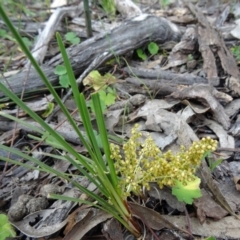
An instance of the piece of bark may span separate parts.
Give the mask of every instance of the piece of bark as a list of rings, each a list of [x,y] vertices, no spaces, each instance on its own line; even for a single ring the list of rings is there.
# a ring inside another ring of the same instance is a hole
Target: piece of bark
[[[157,94],[157,96],[162,97],[164,97],[176,91],[178,91],[186,87],[186,86],[181,85],[177,84],[172,84],[166,81],[165,82],[157,80],[153,80],[137,78],[128,78],[126,79],[127,85],[127,92],[132,95],[133,94],[139,93],[143,94],[147,96],[149,95],[149,90],[153,95]]]
[[[179,41],[181,34],[177,27],[165,19],[150,15],[143,14],[126,22],[105,34],[100,34],[78,45],[74,45],[67,49],[68,55],[75,75],[77,76],[84,71],[84,70],[95,58],[104,53],[110,57],[104,61],[106,61],[117,56],[125,54],[132,50],[136,49],[149,42],[149,39],[157,43],[164,43],[168,41]],[[42,69],[49,81],[55,86],[58,82],[58,75],[54,74],[54,70],[57,65],[63,64],[63,60],[60,53],[49,62],[43,65]],[[26,71],[23,71],[7,79],[8,83],[7,85],[1,77],[0,81],[7,86],[10,85],[14,93],[21,93],[23,84],[26,77]],[[30,69],[28,85],[26,87],[26,91],[38,90],[45,87],[39,76],[34,69]],[[0,92],[0,97],[4,96],[4,92]]]
[[[171,84],[178,84],[191,85],[197,83],[207,84],[208,83],[207,79],[191,74],[187,73],[183,74],[178,73],[174,73],[170,71],[160,69],[158,70],[153,70],[145,69],[141,67],[135,68],[137,67],[130,67],[132,68],[125,67],[124,70],[125,71],[131,75],[135,77],[150,79],[158,80],[160,83]]]
[[[202,54],[203,60],[203,68],[211,85],[216,86],[219,81],[219,76],[216,61],[217,63],[219,58],[220,60],[221,67],[228,76],[232,76],[235,80],[238,79],[236,85],[237,83],[237,88],[229,88],[236,92],[240,96],[240,83],[239,81],[240,73],[238,69],[237,64],[235,60],[230,52],[226,46],[223,38],[221,34],[217,30],[213,28],[204,16],[201,11],[194,7],[194,4],[188,3],[190,9],[198,19],[198,23],[197,30],[199,35],[198,37],[199,49]],[[228,87],[231,87],[230,83]]]

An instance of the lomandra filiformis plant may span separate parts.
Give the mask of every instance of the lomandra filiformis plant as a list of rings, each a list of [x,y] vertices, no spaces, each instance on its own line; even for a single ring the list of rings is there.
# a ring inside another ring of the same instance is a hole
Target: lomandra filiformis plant
[[[132,192],[140,196],[143,187],[150,188],[149,182],[157,182],[160,187],[166,186],[173,187],[177,182],[181,182],[184,185],[195,181],[196,177],[195,173],[206,153],[215,151],[217,146],[217,141],[208,137],[202,139],[198,142],[194,142],[189,149],[185,149],[185,147],[181,147],[181,151],[174,155],[171,150],[164,153],[158,148],[150,134],[142,145],[140,142],[141,133],[137,130],[139,125],[136,125],[132,130],[132,135],[128,141],[122,146],[123,154],[122,154],[119,146],[111,143],[111,158],[115,160],[115,168],[121,179],[119,182],[120,186],[126,197]]]

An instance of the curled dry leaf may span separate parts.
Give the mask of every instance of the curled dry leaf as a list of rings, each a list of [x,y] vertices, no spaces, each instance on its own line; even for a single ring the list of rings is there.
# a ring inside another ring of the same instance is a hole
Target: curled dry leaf
[[[183,231],[185,232],[187,232],[183,230],[179,228],[178,229],[178,225],[174,225],[163,216],[157,212],[151,209],[132,202],[128,202],[128,205],[131,211],[134,215],[135,216],[141,219],[141,221],[149,227],[155,230],[160,230],[164,228],[165,228]]]
[[[219,220],[228,215],[228,212],[222,208],[219,204],[217,204],[207,192],[203,189],[201,191],[202,195],[203,196],[198,199],[195,199],[194,201],[194,205],[197,209],[197,215],[201,224],[205,222],[206,218],[207,217],[214,218],[212,219]]]

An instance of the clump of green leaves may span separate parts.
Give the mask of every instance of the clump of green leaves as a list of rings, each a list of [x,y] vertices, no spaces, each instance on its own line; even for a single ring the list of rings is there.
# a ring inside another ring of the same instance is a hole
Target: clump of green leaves
[[[110,85],[115,83],[116,79],[112,74],[108,73],[102,76],[97,70],[93,70],[95,71],[90,72],[88,76],[83,80],[83,84],[86,86],[87,85],[94,89],[94,91],[98,92],[100,97],[100,103],[103,111],[105,111],[107,107],[115,103],[116,97],[117,97],[116,90],[115,88],[110,86]],[[89,105],[92,110],[93,113],[94,111],[92,102],[90,99]]]
[[[64,88],[68,88],[70,85],[70,83],[66,68],[64,67],[66,66],[61,65],[57,65],[54,71],[55,74],[59,76],[59,84]]]
[[[117,97],[116,90],[115,88],[108,87],[106,88],[101,90],[100,89],[98,93],[99,93],[101,107],[103,112],[107,109],[107,107],[115,103],[116,97]],[[89,103],[90,109],[91,107],[92,112],[94,112],[94,110],[92,100],[90,100]]]
[[[64,35],[66,41],[71,44],[79,44],[80,42],[80,38],[78,37],[77,36],[75,32],[69,32]]]
[[[16,235],[16,234],[11,224],[9,223],[8,218],[5,214],[0,214],[0,240],[4,240],[9,237],[15,237]]]
[[[147,48],[149,52],[152,56],[157,54],[159,50],[159,48],[157,44],[153,42],[151,42],[149,43]],[[146,54],[143,50],[144,49],[137,49],[136,51],[139,58],[141,58],[143,61],[147,59],[147,55]]]
[[[170,151],[162,153],[153,140],[150,134],[142,145],[140,142],[141,133],[137,130],[138,126],[136,125],[132,130],[132,135],[128,141],[123,146],[124,157],[120,153],[120,147],[117,145],[111,144],[111,157],[116,161],[115,166],[116,170],[121,177],[120,187],[127,197],[132,192],[140,196],[142,187],[149,189],[149,182],[157,182],[160,187],[167,186],[173,187],[173,194],[176,195],[179,200],[187,203],[191,203],[193,198],[200,197],[201,195],[199,187],[200,180],[195,175],[195,171],[200,164],[205,152],[215,150],[217,146],[217,141],[213,140],[210,138],[204,138],[198,142],[194,142],[191,147],[187,150],[182,146],[180,153],[174,154]]]

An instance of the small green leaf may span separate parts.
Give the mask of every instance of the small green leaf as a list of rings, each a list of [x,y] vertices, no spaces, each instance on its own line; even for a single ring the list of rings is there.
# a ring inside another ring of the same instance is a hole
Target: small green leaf
[[[76,37],[76,33],[72,32],[69,32],[65,34],[65,39],[69,41],[70,41],[74,38]]]
[[[67,72],[65,66],[61,65],[57,65],[54,71],[55,74],[60,76],[66,74]]]
[[[142,49],[137,49],[137,51],[136,51],[139,58],[141,58],[143,61],[147,59],[147,57],[145,53],[144,53]]]
[[[49,102],[47,108],[43,114],[40,115],[44,118],[47,118],[52,112],[54,108],[54,103]]]
[[[72,45],[73,44],[79,44],[80,42],[80,38],[77,37],[71,40]]]
[[[103,90],[101,90],[97,93],[99,93],[99,96],[101,100],[105,100],[106,96],[106,92]]]
[[[116,89],[115,88],[107,87],[107,92],[111,93],[116,95]]]
[[[177,181],[176,180],[176,184],[172,189],[172,194],[177,197],[178,201],[183,202],[184,202],[187,204],[192,204],[194,198],[198,198],[202,196],[201,193],[199,186],[200,184],[200,179],[196,177],[196,178],[194,181],[190,182],[187,183],[187,185],[183,185],[181,182]]]
[[[106,106],[109,106],[115,103],[116,96],[111,93],[109,93],[106,95],[105,102]]]
[[[151,54],[152,55],[156,55],[158,52],[159,48],[157,44],[153,42],[150,42],[148,45],[148,50]]]
[[[16,235],[16,234],[12,226],[9,222],[7,216],[4,214],[0,214],[0,240],[4,240],[8,237],[15,237]]]
[[[114,102],[115,104],[116,94],[111,87],[109,87],[107,88],[99,91],[100,100],[104,102],[105,106],[109,106],[113,104]]]
[[[69,32],[65,34],[65,39],[71,43],[72,44],[76,44],[80,43],[80,39],[81,38],[77,37],[76,33],[72,32]]]
[[[67,74],[63,74],[65,75],[61,75],[59,78],[59,83],[62,87],[67,88],[69,87],[70,83],[69,84],[69,79]]]

